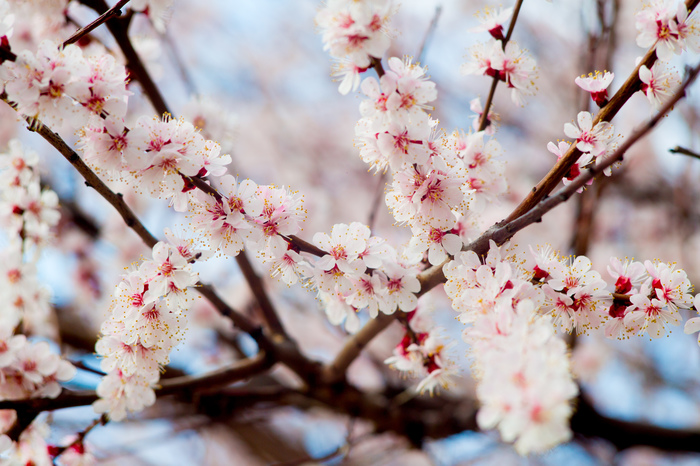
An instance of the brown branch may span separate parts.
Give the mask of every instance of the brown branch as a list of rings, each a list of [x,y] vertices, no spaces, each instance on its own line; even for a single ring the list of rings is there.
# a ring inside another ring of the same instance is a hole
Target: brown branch
[[[492,83],[483,109],[484,109],[479,123],[479,127],[478,131],[484,131],[488,125],[488,116],[495,94],[496,89],[499,81],[498,74],[492,78]],[[512,35],[523,1],[524,0],[517,0],[507,34],[502,42],[502,47],[504,51],[506,46]]]
[[[634,446],[644,446],[651,447],[666,451],[685,451],[700,452],[700,432],[688,430],[664,428],[648,424],[622,421],[601,415],[590,402],[585,395],[580,395],[578,401],[578,407],[571,419],[571,427],[576,435],[591,438],[601,438],[611,442],[619,451]]]
[[[94,189],[115,208],[124,221],[126,225],[134,231],[144,242],[149,248],[153,248],[158,241],[146,228],[124,201],[122,194],[113,192],[87,165],[72,148],[70,148],[60,136],[52,131],[46,125],[40,124],[38,129],[31,124],[28,129],[36,132],[54,147],[80,174],[85,180],[85,184]]]
[[[246,379],[264,372],[271,368],[275,362],[265,353],[258,353],[256,356],[236,362],[230,366],[199,376],[187,376],[168,379],[161,382],[160,387],[156,392],[157,396],[161,396],[171,394],[192,393],[198,391],[207,391],[226,386],[234,382]]]
[[[158,397],[167,395],[187,393],[191,395],[198,391],[219,388],[264,372],[270,368],[275,363],[264,352],[253,357],[239,361],[227,367],[198,376],[184,376],[163,380],[155,391]],[[12,409],[22,413],[33,413],[89,405],[98,399],[97,394],[92,390],[80,391],[69,391],[65,390],[56,398],[42,398],[10,401],[6,400],[0,402],[0,409]]]
[[[289,242],[290,244],[301,252],[306,252],[312,254],[316,256],[321,257],[329,253],[325,251],[295,235],[291,235],[288,237],[283,236],[283,238]]]
[[[571,167],[579,158],[582,153],[573,145],[558,161],[539,183],[532,190],[516,209],[506,218],[504,222],[512,221],[530,210],[549,194],[569,171]],[[600,122],[612,120],[617,113],[633,94],[640,89],[639,69],[643,65],[651,68],[657,59],[653,46],[638,64],[622,86],[602,109],[598,112],[593,121],[594,126]],[[691,13],[700,2],[700,0],[687,0],[686,6]]]
[[[374,68],[379,78],[381,78],[385,73],[380,58],[378,58],[370,56],[370,67]]]
[[[83,37],[113,17],[117,17],[121,15],[121,8],[127,4],[130,0],[121,0],[102,14],[95,20],[89,24],[75,32],[74,34],[63,43],[63,47],[78,42]]]
[[[680,154],[689,156],[695,158],[700,159],[700,154],[697,153],[686,148],[684,148],[680,146],[676,146],[675,148],[669,149],[669,152],[676,154]]]
[[[396,314],[388,315],[380,312],[378,316],[370,321],[361,329],[347,340],[343,347],[331,363],[323,368],[321,376],[322,381],[329,384],[336,383],[342,381],[345,376],[346,370],[359,355],[369,342],[390,325],[395,320]]]
[[[279,337],[285,339],[289,338],[264,287],[262,279],[258,276],[248,258],[246,251],[240,251],[235,260],[249,285],[254,296],[260,308],[263,319],[272,333],[272,339]]]

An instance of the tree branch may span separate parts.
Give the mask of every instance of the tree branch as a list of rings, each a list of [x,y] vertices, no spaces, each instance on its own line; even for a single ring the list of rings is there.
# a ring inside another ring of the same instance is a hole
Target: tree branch
[[[668,151],[675,154],[680,154],[689,156],[698,159],[700,159],[700,154],[697,153],[686,148],[680,146],[676,146]]]
[[[492,227],[479,238],[463,249],[471,250],[482,256],[487,255],[490,240],[494,240],[499,245],[504,243],[520,230],[533,223],[540,221],[543,215],[550,210],[569,199],[577,190],[614,163],[622,159],[625,152],[639,139],[652,129],[660,120],[685,94],[685,90],[695,79],[700,71],[700,64],[688,72],[685,83],[669,102],[650,120],[642,127],[636,131],[612,154],[596,166],[592,166],[566,187],[562,189],[555,195],[541,202],[525,215],[507,223],[503,222]],[[324,368],[323,373],[324,381],[333,382],[341,379],[346,369],[359,355],[369,341],[391,324],[396,315],[387,316],[381,313],[377,319],[372,320],[347,342],[330,365]],[[416,295],[419,297],[446,280],[442,269],[445,264],[452,259],[448,258],[444,263],[427,269],[417,276],[421,284],[421,291]]]
[[[388,315],[380,312],[378,316],[370,321],[359,331],[348,339],[340,351],[331,363],[323,368],[321,378],[325,383],[332,384],[339,382],[345,377],[347,369],[360,354],[367,344],[390,325],[396,318],[396,314]]]
[[[155,391],[158,397],[167,395],[187,393],[191,395],[195,392],[202,390],[209,390],[227,386],[234,382],[239,381],[264,372],[275,364],[265,353],[260,353],[253,357],[238,361],[227,367],[198,376],[184,376],[163,380]],[[22,413],[36,413],[47,411],[87,405],[91,404],[98,399],[97,394],[92,390],[80,391],[64,391],[56,398],[42,398],[8,401],[0,401],[0,409],[12,409]]]
[[[600,415],[584,394],[579,396],[577,409],[571,420],[571,427],[576,435],[591,438],[602,438],[613,444],[619,450],[637,446],[645,446],[667,451],[679,451],[700,452],[700,432],[678,429],[668,429],[648,424],[623,421]]]
[[[263,319],[272,333],[272,339],[279,337],[285,339],[289,338],[274,308],[264,287],[263,281],[255,272],[252,265],[249,260],[245,250],[243,250],[234,258],[249,285],[254,296],[260,308]]]
[[[569,171],[571,167],[581,156],[581,152],[573,145],[558,161],[539,183],[532,190],[516,209],[506,218],[504,222],[512,221],[530,210],[549,194]],[[639,78],[639,68],[644,65],[651,69],[657,58],[653,46],[645,55],[622,86],[602,109],[598,112],[593,121],[593,126],[602,121],[611,121],[617,113],[635,92],[640,90],[641,82]],[[700,0],[687,0],[686,5],[690,13],[696,8]]]
[[[442,7],[443,6],[439,5],[435,8],[435,12],[433,17],[424,36],[418,51],[417,55],[417,62],[422,63],[427,46],[431,39],[434,33],[440,16],[442,12]]]
[[[484,235],[469,245],[467,249],[474,250],[479,253],[488,249],[488,240],[493,240],[498,244],[502,244],[513,236],[516,232],[533,223],[540,221],[544,214],[570,198],[576,191],[616,162],[621,161],[626,151],[636,142],[653,128],[673,107],[679,100],[685,96],[687,87],[694,82],[700,70],[700,64],[687,72],[685,82],[672,98],[668,101],[656,115],[635,131],[620,146],[617,150],[597,164],[590,167],[566,187],[561,189],[554,195],[540,202],[526,214],[508,223],[503,222],[494,226]]]
[[[492,83],[485,103],[483,112],[479,123],[479,127],[478,131],[484,131],[488,125],[488,116],[499,80],[498,75],[492,78]],[[504,51],[506,46],[512,35],[523,1],[524,0],[517,0],[507,34],[502,43],[502,47]]]
[[[83,37],[102,24],[113,17],[117,17],[121,15],[121,8],[127,4],[130,0],[120,0],[119,2],[102,14],[94,21],[75,32],[70,38],[63,42],[63,47],[78,42]]]

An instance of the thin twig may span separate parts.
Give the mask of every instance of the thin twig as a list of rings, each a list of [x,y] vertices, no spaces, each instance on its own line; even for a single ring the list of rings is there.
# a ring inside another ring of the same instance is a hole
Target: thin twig
[[[689,156],[695,158],[700,159],[700,154],[697,153],[686,148],[684,148],[680,146],[676,146],[675,148],[669,149],[669,152],[676,154],[680,154]]]
[[[73,441],[66,445],[62,447],[58,447],[53,453],[55,462],[58,457],[68,449],[76,445],[82,444],[86,436],[98,425],[104,425],[109,421],[105,413],[93,421],[83,430],[77,433],[76,437]]]
[[[442,11],[442,6],[438,5],[435,10],[435,12],[421,43],[417,56],[417,62],[422,63],[427,46],[431,39],[436,29],[437,24]]]
[[[297,249],[302,252],[306,252],[315,256],[322,257],[328,254],[327,252],[310,243],[295,235],[291,235],[288,237],[283,236],[284,239],[288,241],[291,245]]]
[[[499,80],[498,75],[493,77],[493,78],[490,90],[483,108],[483,112],[479,123],[479,127],[478,131],[484,131],[488,125],[488,116]],[[502,47],[505,51],[506,46],[512,35],[523,1],[524,0],[518,0],[515,5],[512,17],[507,34],[502,42]]]
[[[83,37],[113,17],[121,16],[121,8],[127,4],[130,0],[120,0],[119,2],[102,14],[95,20],[77,31],[63,43],[63,47],[78,42]]]

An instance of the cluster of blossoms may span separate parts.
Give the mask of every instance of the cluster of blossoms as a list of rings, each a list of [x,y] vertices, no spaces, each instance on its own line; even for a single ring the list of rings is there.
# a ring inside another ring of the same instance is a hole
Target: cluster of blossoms
[[[688,15],[688,10],[685,1],[667,0],[659,0],[646,4],[636,15],[636,27],[639,32],[636,40],[638,45],[645,48],[654,47],[659,60],[667,61],[675,54],[680,54],[687,49],[694,53],[700,52],[700,30],[695,13]]]
[[[350,224],[337,224],[333,226],[330,235],[319,232],[314,235],[313,242],[319,249],[316,255],[301,251],[292,245],[273,237],[268,246],[259,249],[273,276],[277,276],[289,285],[301,282],[316,290],[329,320],[334,326],[343,323],[348,332],[356,332],[360,327],[359,310],[367,309],[370,317],[374,319],[379,313],[392,314],[398,309],[404,312],[415,310],[417,299],[415,295],[420,289],[420,284],[416,277],[419,271],[418,263],[421,256],[406,257],[398,252],[382,238],[371,235],[369,227],[357,222]]]
[[[50,237],[50,229],[57,224],[60,215],[57,209],[58,199],[56,193],[49,189],[42,190],[37,170],[38,156],[34,151],[25,150],[20,142],[16,140],[10,140],[8,153],[0,153],[0,221],[9,235],[14,238],[21,238],[30,246],[43,247]]]
[[[0,222],[5,226],[8,242],[0,254],[0,296],[5,304],[0,315],[0,330],[5,331],[8,338],[21,323],[23,333],[50,336],[50,327],[47,323],[50,312],[49,295],[46,289],[42,287],[37,277],[37,269],[36,264],[42,249],[50,240],[52,228],[59,222],[58,199],[56,193],[48,189],[42,189],[37,169],[39,160],[37,154],[24,148],[18,140],[12,140],[9,144],[9,152],[0,153]]]
[[[361,103],[360,110],[363,118],[357,123],[356,132],[362,146],[360,152],[362,159],[377,171],[390,169],[394,172],[391,188],[386,195],[386,202],[398,223],[408,223],[414,233],[408,249],[410,254],[422,254],[427,250],[429,263],[436,265],[458,252],[467,238],[460,233],[468,210],[479,212],[491,200],[504,192],[506,188],[503,178],[503,165],[494,157],[501,149],[495,140],[484,141],[484,132],[465,134],[455,132],[449,136],[442,134],[437,138],[436,123],[427,113],[428,104],[437,98],[435,84],[427,79],[424,68],[412,63],[408,59],[404,61],[394,57],[389,59],[389,70],[378,80],[369,77],[362,82],[362,90],[368,98]]]
[[[299,194],[284,187],[280,188],[274,186],[258,185],[249,179],[239,182],[231,174],[218,178],[216,185],[221,196],[217,197],[197,190],[192,199],[190,210],[193,214],[193,227],[203,234],[213,250],[220,250],[226,254],[234,256],[247,246],[257,251],[267,259],[281,259],[287,251],[289,244],[287,238],[300,232],[305,216],[302,199]]]
[[[481,15],[477,16],[481,26],[473,29],[474,32],[486,31],[492,36],[487,42],[474,45],[470,50],[471,60],[462,66],[462,73],[466,75],[479,75],[490,76],[506,83],[511,90],[511,96],[514,103],[523,106],[525,102],[524,97],[534,95],[536,90],[537,69],[535,60],[531,57],[514,42],[509,40],[504,46],[503,26],[512,16],[513,8],[499,9],[493,10],[488,9]]]
[[[454,364],[446,355],[447,351],[452,344],[445,345],[444,340],[440,334],[440,330],[424,315],[423,306],[419,306],[417,309],[407,314],[406,319],[407,324],[406,333],[393,352],[393,356],[384,361],[396,370],[410,376],[423,378],[415,389],[421,393],[427,391],[432,395],[437,387],[449,388],[453,383],[452,377],[457,374]]]
[[[125,418],[127,411],[139,411],[155,402],[155,393],[152,387],[159,381],[161,368],[169,362],[169,354],[182,338],[186,323],[186,312],[190,308],[192,299],[187,290],[197,282],[197,274],[192,272],[190,262],[199,257],[186,241],[180,241],[177,246],[162,242],[157,243],[153,248],[153,258],[128,271],[114,291],[110,317],[103,324],[101,330],[102,336],[96,344],[96,352],[102,358],[101,367],[107,374],[97,387],[98,400],[93,405],[96,412],[109,414],[110,418],[117,421]]]
[[[533,282],[541,286],[546,298],[541,310],[552,316],[555,323],[568,332],[575,330],[579,333],[588,333],[604,326],[604,333],[609,338],[627,338],[631,336],[646,334],[655,339],[666,335],[665,324],[676,326],[682,321],[678,309],[689,309],[692,305],[691,285],[686,273],[672,264],[648,261],[643,262],[621,260],[613,257],[607,269],[608,274],[614,283],[610,287],[599,273],[591,269],[591,261],[584,256],[578,256],[574,260],[561,258],[546,248],[535,255],[535,264],[532,268]]]
[[[36,153],[24,149],[19,141],[13,140],[9,144],[9,152],[0,154],[0,221],[5,227],[8,242],[0,254],[0,297],[4,303],[0,318],[0,400],[20,400],[34,398],[56,398],[61,392],[60,382],[71,380],[76,372],[75,367],[55,353],[46,341],[29,341],[26,335],[51,335],[53,328],[48,322],[50,314],[49,293],[41,286],[37,276],[36,262],[42,249],[49,241],[52,227],[58,222],[60,215],[57,209],[57,196],[52,190],[41,189],[38,171],[38,157]],[[43,437],[34,435],[39,427],[29,427],[22,435],[17,443],[0,434],[0,452],[10,450],[4,454],[18,464],[27,464],[46,454],[46,447],[33,451],[39,441],[43,442]],[[0,433],[8,431],[16,421],[15,411],[1,411]]]
[[[4,83],[4,87],[8,100],[13,103],[20,114],[30,118],[35,118],[53,128],[60,128],[65,122],[75,129],[89,123],[100,123],[106,116],[119,121],[126,115],[127,99],[130,94],[126,89],[127,78],[124,66],[117,63],[113,55],[105,54],[93,56],[84,56],[81,48],[73,44],[63,47],[53,41],[47,40],[41,43],[36,53],[26,50],[19,53],[15,61],[5,61],[0,68],[0,83]]]
[[[593,116],[588,111],[581,111],[577,117],[578,126],[572,123],[565,123],[564,130],[566,136],[575,140],[574,145],[582,153],[578,160],[572,165],[568,172],[562,180],[565,185],[569,184],[581,174],[582,170],[596,163],[600,163],[605,155],[610,153],[616,148],[618,139],[615,135],[613,126],[610,122],[601,121],[593,125]],[[571,143],[559,140],[557,144],[549,142],[546,148],[560,159],[571,149]],[[604,171],[606,176],[611,176],[611,168],[607,167]],[[595,94],[601,95],[601,91],[596,91]],[[591,179],[588,184],[592,183]],[[582,188],[577,191],[581,192]]]
[[[0,154],[0,221],[6,227],[10,242],[0,253],[0,296],[5,304],[0,317],[0,328],[15,329],[21,321],[24,333],[48,335],[47,320],[50,313],[48,292],[38,282],[36,263],[42,247],[46,245],[50,237],[50,229],[58,222],[60,214],[57,209],[57,196],[52,190],[41,190],[39,177],[36,168],[38,157],[36,153],[24,150],[18,141],[12,140],[8,154]]]
[[[655,110],[660,109],[671,97],[681,84],[680,77],[676,71],[667,67],[667,63],[675,54],[679,55],[686,50],[696,53],[700,52],[700,30],[695,11],[690,16],[685,1],[663,0],[647,4],[636,14],[637,42],[638,46],[646,48],[654,47],[658,59],[650,69],[643,64],[639,70],[639,77],[642,82],[641,92],[646,96]]]
[[[420,289],[420,284],[416,277],[419,270],[416,257],[410,258],[400,257],[396,250],[379,237],[372,236],[368,226],[355,222],[349,225],[341,224],[334,225],[330,235],[323,233],[316,233],[313,238],[316,245],[328,252],[312,265],[310,284],[317,289],[331,323],[338,324],[345,320],[346,330],[353,332],[359,329],[360,322],[356,311],[366,308],[373,319],[380,312],[391,315],[398,309],[404,312],[409,312],[415,309],[417,299],[415,295]]]
[[[50,345],[46,341],[29,342],[24,334],[13,335],[11,327],[2,327],[0,338],[0,400],[18,400],[32,398],[55,398],[61,393],[59,382],[69,381],[76,373],[75,367],[51,351]]]
[[[316,24],[321,28],[324,45],[324,50],[328,50],[331,56],[339,61],[334,68],[333,75],[341,79],[339,90],[344,95],[357,89],[360,84],[360,74],[370,68],[372,58],[380,59],[389,47],[390,43],[387,27],[392,11],[391,0],[330,0],[318,13],[316,17]]]
[[[470,344],[475,362],[475,375],[478,380],[477,395],[482,405],[477,418],[480,428],[487,429],[498,427],[504,441],[513,442],[520,453],[541,452],[571,437],[568,421],[571,413],[571,400],[577,395],[577,388],[571,376],[565,343],[555,335],[551,318],[539,312],[545,301],[545,293],[531,281],[531,273],[504,257],[493,241],[488,255],[483,261],[472,251],[462,252],[442,268],[447,279],[444,290],[452,300],[453,309],[458,312],[460,321],[468,325],[463,332],[463,339]]]
[[[635,335],[658,338],[666,334],[665,324],[679,325],[681,318],[678,310],[692,307],[691,285],[685,272],[666,263],[623,261],[613,257],[607,271],[613,284],[609,286],[599,273],[591,269],[591,261],[584,256],[561,258],[548,247],[533,253],[534,262],[515,258],[504,258],[493,242],[488,255],[482,262],[474,252],[462,252],[442,268],[447,278],[445,290],[463,323],[468,324],[463,333],[464,339],[471,345],[478,379],[477,394],[482,405],[477,420],[483,429],[498,427],[505,441],[515,441],[515,447],[522,453],[542,451],[570,438],[568,419],[572,412],[569,401],[578,393],[572,380],[564,342],[553,333],[557,326],[564,332],[588,333],[602,330],[608,338],[628,338]],[[688,320],[685,331],[689,334],[700,329],[700,318]]]
[[[591,269],[591,262],[586,256],[579,256],[572,260],[560,258],[549,248],[545,248],[535,255],[535,264],[533,268],[533,281],[542,287],[546,298],[541,311],[552,315],[554,324],[559,326],[563,331],[568,332],[575,330],[579,333],[584,333],[599,328],[605,319],[605,310],[610,304],[610,292],[606,291],[607,285],[599,273]]]
[[[190,178],[196,176],[222,176],[226,171],[226,165],[232,161],[229,155],[220,153],[220,145],[213,141],[205,139],[192,124],[181,119],[173,119],[166,115],[162,118],[139,117],[133,129],[128,129],[121,122],[109,118],[100,121],[98,125],[91,125],[83,128],[81,142],[85,160],[94,166],[117,172],[128,172],[133,176],[138,188],[147,191],[151,196],[169,200],[176,210],[182,212],[187,210],[194,193]]]

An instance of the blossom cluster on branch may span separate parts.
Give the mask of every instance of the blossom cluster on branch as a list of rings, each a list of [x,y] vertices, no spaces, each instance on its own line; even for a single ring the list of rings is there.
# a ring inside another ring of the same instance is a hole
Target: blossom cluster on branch
[[[490,77],[492,90],[484,108],[476,98],[471,107],[476,114],[474,130],[445,132],[431,113],[439,92],[424,67],[410,58],[388,57],[386,70],[381,62],[390,45],[389,21],[396,9],[390,0],[328,0],[315,17],[325,48],[336,62],[331,75],[340,79],[339,93],[362,92],[355,134],[360,159],[372,170],[391,177],[383,199],[394,219],[411,238],[395,247],[362,222],[336,223],[326,232],[315,232],[310,243],[298,237],[307,215],[302,194],[286,186],[264,185],[228,174],[232,159],[212,135],[201,130],[200,121],[170,116],[128,115],[133,66],[101,45],[90,47],[47,40],[15,54],[10,45],[22,7],[8,0],[0,0],[0,94],[37,132],[45,126],[79,134],[78,145],[90,173],[124,181],[138,193],[167,201],[175,211],[187,214],[192,235],[180,239],[165,229],[166,243],[145,234],[153,257],[127,269],[113,292],[109,318],[102,324],[95,350],[105,375],[97,387],[94,411],[115,422],[154,404],[161,374],[187,330],[194,289],[200,285],[191,264],[220,254],[247,261],[244,251],[254,252],[274,278],[314,291],[330,323],[362,335],[361,321],[392,315],[403,325],[403,336],[385,363],[404,375],[420,378],[415,391],[431,393],[453,386],[459,371],[447,352],[453,344],[432,321],[419,297],[441,282],[463,328],[480,407],[476,419],[480,429],[495,429],[522,454],[543,452],[573,437],[569,424],[578,390],[562,333],[595,334],[622,339],[645,335],[657,339],[682,322],[680,309],[700,309],[700,294],[693,298],[687,273],[672,263],[611,259],[607,282],[586,256],[562,257],[545,246],[525,258],[490,240],[484,215],[508,190],[491,100],[499,82],[506,84],[516,105],[535,95],[538,70],[534,59],[510,38],[520,7],[485,9],[474,32],[489,32],[491,39],[472,48],[462,74]],[[0,218],[9,236],[9,246],[0,253],[0,295],[8,304],[0,316],[0,401],[55,397],[76,369],[51,350],[49,343],[26,338],[43,333],[50,310],[47,295],[36,279],[36,261],[58,220],[57,195],[39,185],[37,157],[12,140],[8,154],[0,154]],[[663,63],[676,54],[700,51],[699,24],[684,2],[664,0],[645,5],[636,16],[637,44],[655,51],[654,61],[639,62],[629,78],[656,110],[668,102],[680,87],[680,77]],[[569,186],[594,167],[611,175],[607,157],[616,152],[620,139],[611,122],[584,109],[562,129],[570,141],[550,142],[547,147],[567,169],[562,182]],[[260,306],[265,329],[241,326],[257,341],[261,359],[279,356],[278,341],[291,342],[273,310],[265,309],[266,292],[258,278],[247,278]],[[0,435],[0,450],[25,463],[49,462],[43,424],[35,422],[13,441]],[[607,94],[615,74],[596,71],[573,81],[603,110],[617,97]],[[133,0],[130,11],[144,13],[161,33],[171,0]],[[700,331],[700,316],[686,321],[686,333]],[[303,360],[316,370],[304,382],[323,380],[312,360]],[[350,341],[349,354],[367,344]],[[75,462],[86,460],[79,442]],[[24,453],[32,447],[43,451],[36,457]],[[63,9],[44,13],[63,19]],[[471,249],[482,238],[482,254]],[[195,236],[206,250],[194,250]],[[336,365],[347,370],[350,357]],[[361,77],[372,68],[378,77]],[[132,227],[139,219],[124,216]]]
[[[11,140],[9,146],[9,152],[0,154],[0,220],[7,236],[5,246],[0,252],[0,296],[3,306],[0,316],[0,401],[34,398],[56,398],[61,392],[60,383],[72,379],[76,372],[75,367],[54,351],[47,341],[28,339],[27,336],[53,337],[49,293],[41,284],[37,276],[37,263],[42,249],[51,241],[51,229],[59,220],[56,192],[41,188],[38,170],[38,155],[24,148],[18,140]],[[0,427],[0,452],[10,449],[10,457],[29,459],[33,456],[27,453],[32,435],[29,430],[17,446],[7,442],[8,437],[3,435],[12,424]]]
[[[107,374],[97,387],[97,394],[102,398],[93,404],[97,413],[109,413],[110,418],[117,421],[125,418],[127,411],[139,411],[155,402],[155,394],[153,388],[158,382],[161,370],[169,361],[169,353],[183,338],[187,323],[187,313],[193,299],[187,289],[198,283],[198,275],[191,270],[190,260],[194,260],[197,253],[186,244],[179,247],[159,241],[153,248],[153,259],[142,262],[138,267],[128,271],[114,291],[111,315],[101,327],[102,336],[96,345],[96,352],[102,358],[101,367]]]

